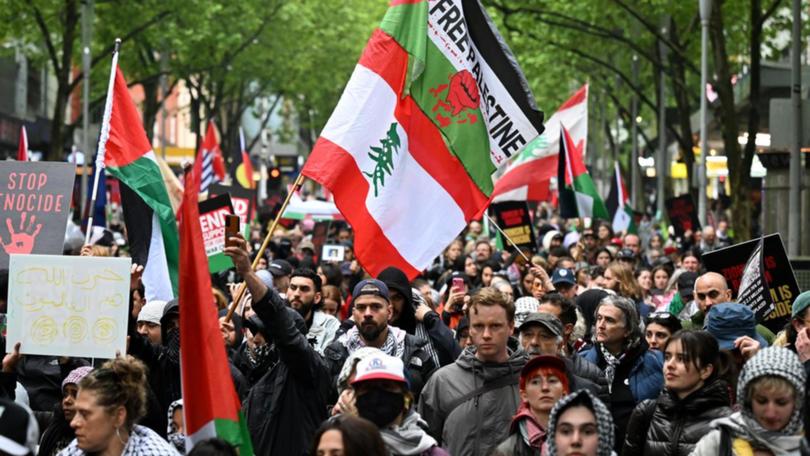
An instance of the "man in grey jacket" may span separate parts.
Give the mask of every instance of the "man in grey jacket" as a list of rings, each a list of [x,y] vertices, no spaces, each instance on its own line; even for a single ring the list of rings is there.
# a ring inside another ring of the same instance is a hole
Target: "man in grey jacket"
[[[507,437],[510,422],[520,403],[518,382],[520,371],[529,357],[521,350],[513,351],[508,348],[507,343],[514,328],[514,305],[508,302],[500,292],[491,288],[483,288],[471,297],[467,313],[470,323],[470,334],[473,344],[465,349],[457,360],[434,373],[423,389],[418,412],[430,425],[430,433],[451,455],[486,455]]]

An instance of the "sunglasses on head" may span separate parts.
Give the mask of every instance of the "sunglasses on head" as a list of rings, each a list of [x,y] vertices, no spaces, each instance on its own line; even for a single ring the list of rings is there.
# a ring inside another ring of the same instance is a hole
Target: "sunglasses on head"
[[[701,292],[696,293],[696,296],[698,300],[702,301],[706,299],[707,297],[712,300],[716,299],[723,293],[717,290],[710,290],[709,292],[705,293],[699,293]]]
[[[649,319],[665,319],[669,318],[673,316],[670,312],[662,311],[658,311],[656,312],[650,313],[648,316]]]

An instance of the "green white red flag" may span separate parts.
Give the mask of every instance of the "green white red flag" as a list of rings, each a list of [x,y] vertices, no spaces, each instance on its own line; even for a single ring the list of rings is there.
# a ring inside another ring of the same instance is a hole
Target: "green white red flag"
[[[584,141],[574,142],[566,128],[562,126],[560,134],[560,142],[558,164],[558,186],[560,215],[564,218],[597,218],[608,220],[608,212],[583,162]]]
[[[581,140],[586,151],[588,119],[588,84],[579,89],[566,101],[558,109],[547,121],[545,131],[526,146],[521,153],[517,155],[509,162],[509,166],[496,182],[492,202],[511,201],[546,201],[551,199],[550,185],[552,177],[556,176],[559,149],[560,127],[565,126],[576,144]]]
[[[387,266],[396,266],[413,278],[473,219],[483,214],[493,190],[492,172],[542,131],[542,114],[537,108],[513,56],[478,2],[463,0],[393,0],[379,28],[374,31],[343,94],[302,171],[304,175],[318,181],[334,195],[336,205],[355,230],[355,253],[362,266],[374,277]]]
[[[612,227],[614,232],[636,233],[637,231],[633,216],[633,210],[630,204],[629,197],[621,173],[619,163],[615,162],[614,178],[612,184],[606,203],[606,207],[612,221]]]
[[[210,277],[199,218],[198,201],[199,175],[194,172],[187,174],[182,205],[180,211],[180,246],[181,260],[179,304],[180,310],[180,347],[182,389],[186,434],[192,445],[203,440],[216,437],[224,440],[239,449],[239,455],[253,455],[250,437],[230,372],[228,360],[220,331],[216,309],[211,304],[213,297]]]
[[[109,173],[119,180],[124,214],[133,262],[144,266],[143,281],[147,300],[173,300],[177,290],[178,250],[179,245],[176,219],[158,162],[141,122],[141,117],[130,97],[125,79],[117,65],[117,51],[114,55],[96,161],[97,166],[103,164]]]

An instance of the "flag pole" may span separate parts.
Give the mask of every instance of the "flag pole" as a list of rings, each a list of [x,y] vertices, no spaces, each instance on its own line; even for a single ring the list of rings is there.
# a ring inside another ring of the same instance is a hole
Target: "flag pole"
[[[272,238],[274,232],[292,196],[303,183],[304,178],[304,174],[299,174],[293,184],[275,218],[270,226],[262,244],[257,253],[252,263],[252,268],[256,267],[263,256]],[[244,294],[246,287],[246,282],[241,282],[225,317],[225,323],[229,322],[238,304],[241,300]]]
[[[516,251],[525,259],[527,263],[531,264],[531,261],[516,244],[499,226],[487,213],[486,217],[489,221],[513,247],[515,247]]]
[[[89,244],[92,231],[93,216],[97,197],[100,174],[104,166],[106,142],[109,138],[110,122],[112,106],[113,93],[117,67],[118,58],[121,42],[121,38],[116,38],[113,53],[107,95],[97,150],[94,175],[94,182],[86,229],[85,240],[85,245]]]

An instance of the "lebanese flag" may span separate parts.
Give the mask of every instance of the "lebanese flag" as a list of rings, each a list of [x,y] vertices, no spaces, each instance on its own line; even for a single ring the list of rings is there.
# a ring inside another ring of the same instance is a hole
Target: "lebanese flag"
[[[612,227],[614,232],[634,233],[637,232],[633,217],[633,210],[629,203],[629,199],[624,182],[621,175],[619,163],[615,162],[614,178],[611,187],[606,203],[606,207],[610,215],[612,222]]]
[[[561,127],[558,163],[558,187],[560,215],[564,218],[597,218],[608,220],[608,213],[584,164],[582,153],[584,146],[584,141],[574,142],[566,128]]]
[[[19,161],[29,161],[28,152],[29,148],[27,134],[25,126],[21,126],[18,146],[17,159]]]
[[[488,205],[496,163],[502,162],[542,131],[542,114],[536,108],[514,59],[478,3],[445,0],[429,7],[427,0],[393,1],[380,27],[374,31],[340,99],[301,173],[323,185],[334,197],[335,204],[355,231],[355,254],[365,270],[374,277],[388,266],[397,267],[413,279],[460,233],[471,219],[479,218]],[[470,32],[462,48],[448,37],[447,21],[441,21],[442,10],[455,17],[459,29]]]
[[[114,53],[113,61],[99,143],[96,163],[103,163],[104,168],[119,181],[124,215],[133,263],[144,265],[143,280],[147,300],[173,300],[177,290],[178,250],[179,245],[176,219],[164,181],[156,158],[141,122],[141,117],[129,94],[125,79],[117,65],[118,53]]]
[[[587,139],[588,113],[588,85],[585,84],[565,102],[558,109],[546,123],[546,130],[526,147],[509,165],[503,175],[496,181],[493,193],[493,202],[510,201],[547,201],[553,198],[550,191],[550,179],[556,176],[559,148],[560,126],[565,125],[575,142],[582,141],[584,151]]]
[[[229,369],[228,360],[220,331],[216,308],[211,305],[213,298],[207,258],[203,243],[196,190],[199,186],[199,176],[191,172],[186,179],[183,200],[180,211],[180,248],[181,260],[179,297],[180,315],[180,351],[182,390],[186,435],[192,444],[211,438],[221,438],[239,449],[240,455],[253,455],[252,445],[245,421],[240,410],[240,404]]]

